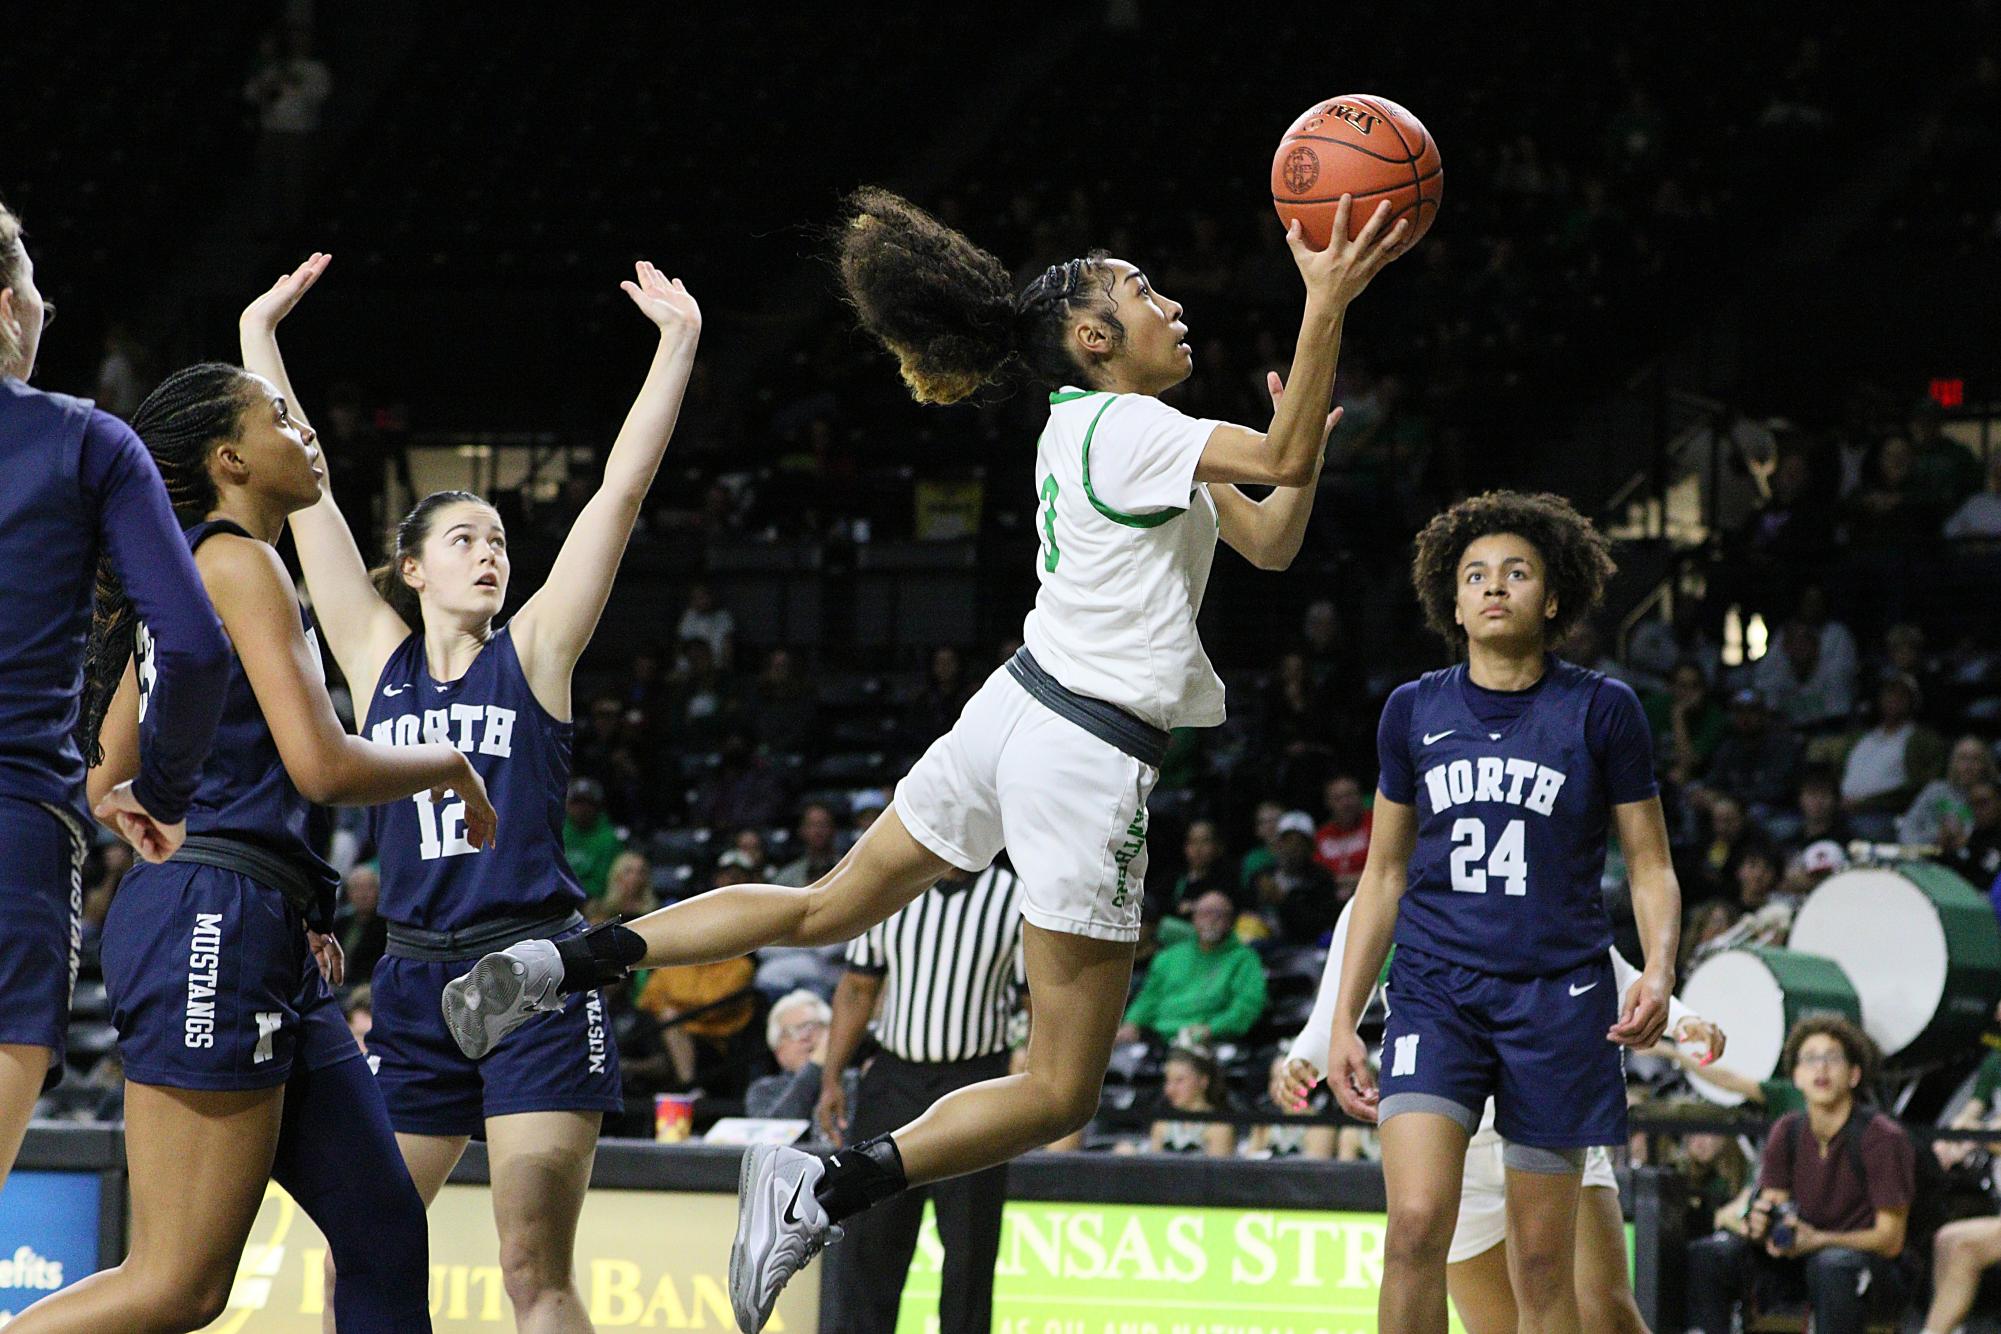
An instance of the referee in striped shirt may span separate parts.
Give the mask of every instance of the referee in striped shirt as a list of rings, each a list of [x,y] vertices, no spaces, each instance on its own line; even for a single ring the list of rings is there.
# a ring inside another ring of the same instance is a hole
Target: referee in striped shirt
[[[952,871],[928,891],[848,945],[845,972],[836,989],[817,1120],[830,1141],[839,1145],[894,1131],[952,1091],[1008,1073],[1008,1022],[1025,992],[1019,881],[1004,859],[975,875]],[[846,1240],[828,1251],[821,1328],[829,1334],[891,1334],[927,1197],[933,1202],[944,1253],[939,1334],[985,1334],[991,1327],[993,1282],[1006,1192],[1005,1164],[905,1192],[845,1221]],[[839,1077],[861,1045],[879,999],[882,1005],[872,1030],[880,1051],[864,1069],[851,1112]]]

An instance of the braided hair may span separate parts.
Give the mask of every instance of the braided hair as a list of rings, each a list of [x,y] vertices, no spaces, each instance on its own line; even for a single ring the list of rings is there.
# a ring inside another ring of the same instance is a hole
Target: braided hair
[[[870,187],[849,196],[847,224],[840,234],[837,260],[844,289],[864,328],[899,359],[902,377],[919,403],[953,404],[1011,376],[1050,388],[1090,378],[1091,369],[1071,349],[1070,321],[1077,312],[1088,312],[1110,327],[1112,356],[1123,346],[1124,330],[1114,314],[1113,275],[1101,250],[1051,266],[1018,293],[1012,292],[1008,270],[1001,261],[928,213],[893,192]]]
[[[422,631],[423,626],[420,596],[402,577],[402,564],[405,559],[419,556],[435,525],[438,511],[451,504],[470,503],[491,506],[483,497],[467,490],[442,490],[428,494],[420,500],[395,528],[390,541],[390,559],[368,571],[378,593],[412,630]]]
[[[253,382],[248,372],[234,365],[208,361],[171,374],[142,403],[131,422],[157,465],[178,522],[185,527],[197,522],[217,505],[218,492],[207,465],[214,446],[238,439]],[[136,624],[128,598],[107,556],[100,558],[96,574],[94,614],[86,650],[79,741],[89,765],[103,761],[100,733],[105,715],[134,647]]]

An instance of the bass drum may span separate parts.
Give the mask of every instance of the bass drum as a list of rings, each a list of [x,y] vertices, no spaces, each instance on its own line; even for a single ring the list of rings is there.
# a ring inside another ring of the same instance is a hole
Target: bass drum
[[[1681,992],[1681,1000],[1692,1011],[1719,1025],[1727,1035],[1726,1051],[1715,1065],[1757,1082],[1788,1076],[1778,1068],[1787,1035],[1797,1021],[1812,1014],[1835,1013],[1860,1022],[1861,1003],[1842,967],[1828,959],[1779,948],[1752,947],[1721,951],[1695,968]],[[1697,1075],[1691,1081],[1698,1094],[1721,1105],[1738,1105],[1743,1095],[1714,1086]]]
[[[1848,973],[1861,999],[1863,1026],[1890,1064],[1907,1069],[1973,1053],[2001,998],[2001,929],[1988,899],[1955,873],[1929,862],[1911,861],[1854,869],[1831,876],[1810,894],[1797,913],[1788,938],[1788,948],[1832,958]]]

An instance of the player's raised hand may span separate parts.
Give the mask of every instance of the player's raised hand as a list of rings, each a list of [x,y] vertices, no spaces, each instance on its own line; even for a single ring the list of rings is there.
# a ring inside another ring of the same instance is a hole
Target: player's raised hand
[[[1374,276],[1403,250],[1411,230],[1408,216],[1390,225],[1390,201],[1380,200],[1359,234],[1348,240],[1353,206],[1353,197],[1344,194],[1338,204],[1328,246],[1317,251],[1308,243],[1301,223],[1296,218],[1287,225],[1286,241],[1307,288],[1310,300],[1320,298],[1342,308],[1362,293]]]
[[[1667,1005],[1669,989],[1666,979],[1647,972],[1636,979],[1623,998],[1619,1019],[1607,1033],[1608,1039],[1620,1045],[1641,1049],[1649,1048],[1659,1041],[1666,1029],[1668,1013]]]
[[[1321,1079],[1321,1072],[1305,1059],[1292,1058],[1274,1066],[1270,1078],[1268,1092],[1273,1104],[1283,1110],[1302,1111],[1306,1109],[1308,1096]]]
[[[268,333],[273,332],[325,271],[332,258],[330,253],[315,252],[294,271],[280,275],[272,287],[249,304],[240,315],[240,327],[257,332]]]
[[[1275,419],[1285,391],[1284,380],[1278,372],[1272,371],[1267,374],[1267,388],[1272,404]],[[1327,415],[1323,430],[1323,448],[1331,435],[1332,431],[1343,415],[1343,409],[1337,406]]]
[[[1355,1119],[1368,1123],[1376,1122],[1379,1096],[1376,1074],[1369,1062],[1366,1049],[1356,1032],[1335,1032],[1330,1045],[1327,1083],[1342,1110]]]
[[[647,317],[660,328],[663,336],[677,335],[691,338],[700,333],[701,313],[698,303],[678,278],[668,279],[652,263],[642,260],[635,263],[636,279],[623,281],[621,287]]]

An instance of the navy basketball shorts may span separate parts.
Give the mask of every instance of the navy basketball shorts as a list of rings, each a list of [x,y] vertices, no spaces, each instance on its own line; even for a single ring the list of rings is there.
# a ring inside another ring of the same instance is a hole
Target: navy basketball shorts
[[[81,938],[82,866],[86,845],[82,830],[72,817],[35,802],[0,796],[0,936],[0,1044],[47,1047],[51,1052],[50,1083],[60,1076],[70,1000],[78,965]]]
[[[1620,1004],[1609,956],[1603,955],[1563,974],[1512,978],[1475,969],[1399,945],[1388,978],[1380,1092],[1385,1117],[1408,1111],[1432,1111],[1451,1116],[1472,1132],[1480,1123],[1487,1098],[1495,1098],[1497,1131],[1507,1141],[1537,1148],[1569,1149],[1626,1143],[1627,1135],[1623,1050],[1605,1037],[1617,1018]]]
[[[101,959],[126,1078],[144,1084],[209,1091],[262,1089],[286,1083],[297,1062],[312,1071],[361,1055],[340,1008],[310,952],[302,918],[277,890],[240,873],[203,864],[139,864],[120,885],[107,916]]]
[[[617,1048],[604,998],[596,991],[570,995],[562,1011],[536,1015],[477,1062],[459,1050],[444,1023],[441,1002],[444,985],[469,971],[477,959],[444,962],[387,956],[377,963],[372,982],[373,1023],[368,1040],[371,1061],[394,1128],[399,1133],[445,1136],[472,1135],[491,1117],[542,1111],[617,1112],[623,1107]]]

